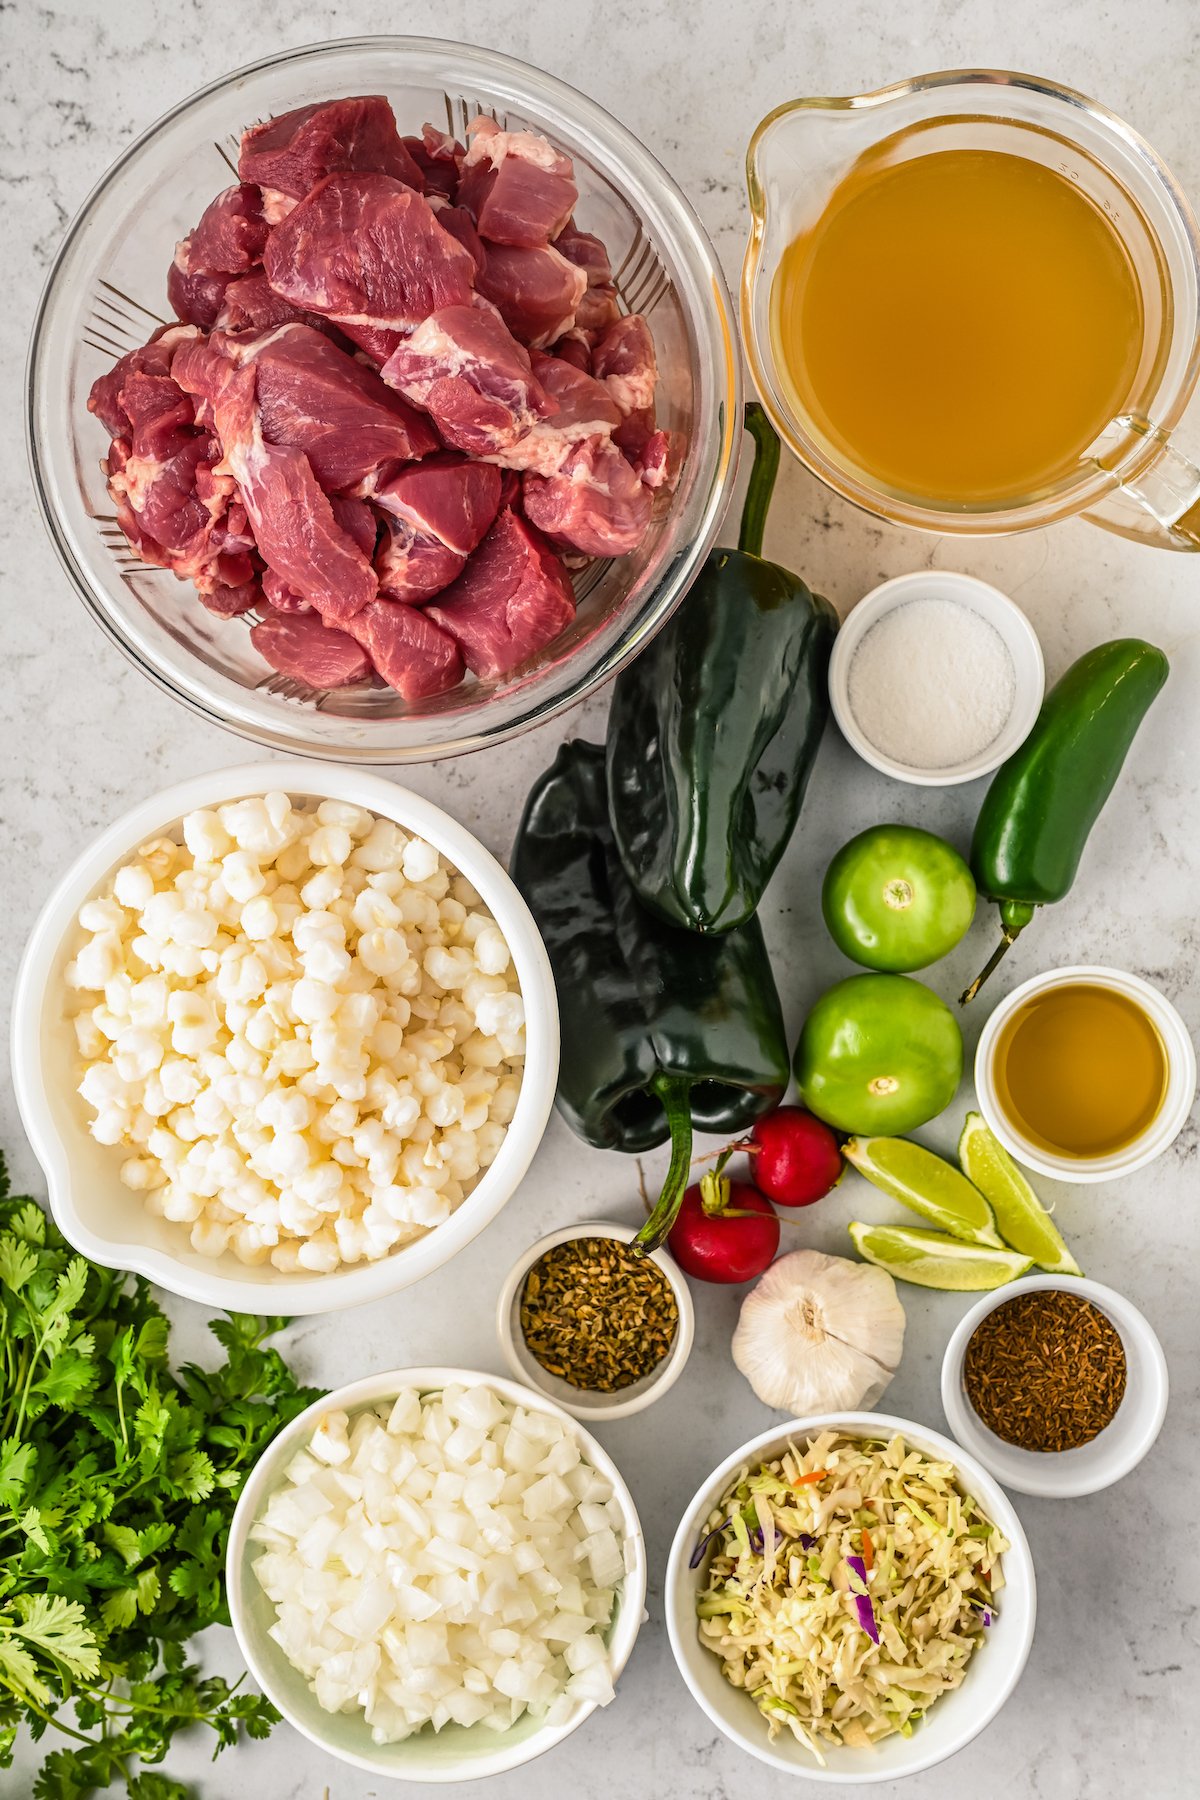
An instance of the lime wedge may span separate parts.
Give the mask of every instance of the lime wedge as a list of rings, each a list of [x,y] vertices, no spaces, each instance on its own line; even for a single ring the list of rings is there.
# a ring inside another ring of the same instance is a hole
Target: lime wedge
[[[990,1200],[997,1226],[1006,1242],[1048,1272],[1081,1276],[1082,1272],[1054,1223],[1007,1150],[997,1140],[979,1113],[969,1112],[958,1145],[959,1160],[968,1179]]]
[[[855,1246],[864,1259],[883,1268],[897,1278],[921,1286],[962,1292],[994,1289],[1025,1274],[1032,1265],[1032,1259],[1007,1250],[966,1243],[942,1233],[922,1229],[853,1222],[848,1229]]]
[[[873,1185],[938,1227],[967,1242],[1003,1249],[987,1199],[961,1172],[935,1154],[906,1139],[885,1137],[851,1138],[844,1147],[844,1155]]]

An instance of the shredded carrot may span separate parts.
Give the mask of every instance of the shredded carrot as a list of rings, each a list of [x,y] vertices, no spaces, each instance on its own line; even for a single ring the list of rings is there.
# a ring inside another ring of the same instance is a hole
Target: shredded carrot
[[[814,1484],[830,1475],[831,1471],[827,1469],[820,1469],[798,1477],[792,1482],[793,1486],[798,1488]]]
[[[873,1565],[874,1558],[872,1541],[867,1529],[863,1528],[861,1532],[862,1548],[861,1552],[864,1569],[869,1572]]]

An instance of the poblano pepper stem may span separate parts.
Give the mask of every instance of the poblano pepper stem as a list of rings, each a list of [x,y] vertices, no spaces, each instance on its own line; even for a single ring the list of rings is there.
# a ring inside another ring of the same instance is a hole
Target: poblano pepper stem
[[[649,1217],[630,1246],[633,1255],[649,1255],[664,1242],[677,1218],[689,1181],[693,1135],[690,1099],[691,1083],[681,1078],[659,1074],[650,1084],[650,1088],[662,1105],[670,1132],[671,1156],[667,1174],[658,1199]]]
[[[744,425],[755,441],[755,453],[744,504],[737,547],[740,552],[761,557],[766,522],[780,461],[780,442],[763,407],[756,401],[745,406]]]
[[[1001,902],[1000,909],[1002,932],[1001,939],[981,971],[964,992],[960,996],[959,1005],[969,1004],[1000,963],[1019,935],[1035,916],[1035,908],[1018,902]]]

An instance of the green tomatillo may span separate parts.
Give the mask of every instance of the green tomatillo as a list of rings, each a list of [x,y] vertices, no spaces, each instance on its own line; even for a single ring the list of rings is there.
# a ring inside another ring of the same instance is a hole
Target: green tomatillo
[[[949,843],[922,829],[900,825],[878,825],[860,833],[841,848],[829,864],[822,890],[822,907],[826,924],[838,948],[850,959],[873,970],[903,972],[924,968],[948,954],[963,937],[975,916],[976,884],[967,863]]]
[[[897,1136],[910,1132],[942,1112],[954,1097],[962,1075],[963,1041],[956,1019],[945,1002],[921,984],[901,974],[853,975],[834,986],[817,1001],[805,1020],[794,1058],[800,1100],[812,1113],[840,1131],[861,1135]]]

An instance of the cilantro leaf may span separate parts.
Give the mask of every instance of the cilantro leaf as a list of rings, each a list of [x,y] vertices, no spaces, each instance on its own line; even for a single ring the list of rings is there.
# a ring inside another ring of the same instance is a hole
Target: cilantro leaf
[[[32,1442],[21,1443],[15,1436],[5,1439],[0,1445],[0,1505],[14,1506],[33,1475],[36,1462],[36,1449]]]
[[[61,1664],[74,1676],[93,1678],[99,1671],[99,1651],[94,1634],[88,1625],[82,1606],[64,1598],[35,1593],[17,1596],[14,1603],[19,1619],[11,1628],[20,1637],[41,1650],[54,1661]]]

